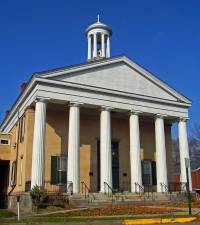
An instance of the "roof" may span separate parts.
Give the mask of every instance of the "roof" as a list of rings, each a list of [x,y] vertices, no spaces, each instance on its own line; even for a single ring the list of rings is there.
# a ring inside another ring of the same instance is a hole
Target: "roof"
[[[85,32],[86,36],[88,32],[93,29],[98,29],[99,28],[104,29],[110,32],[110,35],[112,35],[112,31],[111,27],[110,27],[107,25],[98,21],[97,22],[91,25],[85,30]]]
[[[30,78],[24,91],[22,94],[21,92],[13,104],[10,110],[10,114],[15,106],[20,102],[23,97],[24,92],[26,92],[32,82],[34,78],[41,77],[45,78],[46,77],[56,76],[59,74],[67,74],[72,73],[76,71],[80,71],[92,68],[103,66],[109,64],[120,62],[124,62],[128,64],[131,67],[143,74],[149,79],[153,81],[155,83],[159,83],[160,86],[164,89],[171,93],[179,99],[181,99],[180,102],[186,103],[186,107],[188,107],[191,105],[191,101],[179,92],[175,90],[175,89],[171,87],[159,78],[151,73],[135,62],[126,56],[122,55],[121,55],[113,57],[101,59],[93,61],[81,63],[57,68],[33,73],[33,74]],[[1,127],[7,118],[6,116],[2,122],[0,126]],[[10,116],[9,114],[8,117]]]

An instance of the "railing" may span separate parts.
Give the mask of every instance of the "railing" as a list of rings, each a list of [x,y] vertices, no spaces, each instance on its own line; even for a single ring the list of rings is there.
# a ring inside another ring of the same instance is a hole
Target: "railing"
[[[114,194],[117,192],[113,189],[112,188],[107,182],[104,182],[104,193],[108,195],[107,196],[112,198],[112,202],[114,200],[113,195]]]
[[[181,190],[182,192],[186,192],[187,190],[187,182],[182,182],[181,185]]]
[[[186,183],[184,182],[169,182],[168,185],[169,192],[185,192],[186,190]]]
[[[164,192],[168,192],[168,187],[165,183],[161,182],[160,184],[161,188],[161,191]]]
[[[138,183],[136,181],[135,183],[135,190],[137,194],[138,192],[141,196],[142,193],[144,193],[144,187]]]
[[[69,181],[68,181],[64,184],[53,184],[49,181],[45,181],[44,183],[44,187],[41,187],[48,193],[67,193],[72,195],[73,193],[73,182]],[[31,190],[31,181],[26,181],[25,186],[25,191],[27,192]]]
[[[89,202],[90,199],[92,198],[94,200],[95,200],[95,196],[91,193],[91,191],[84,181],[82,181],[81,184],[81,193],[84,194],[86,200],[87,198]],[[91,198],[90,197],[91,195]]]
[[[83,194],[84,193],[85,197],[86,198],[84,199],[89,198],[89,194],[90,190],[84,181],[82,181],[81,184],[81,193]]]

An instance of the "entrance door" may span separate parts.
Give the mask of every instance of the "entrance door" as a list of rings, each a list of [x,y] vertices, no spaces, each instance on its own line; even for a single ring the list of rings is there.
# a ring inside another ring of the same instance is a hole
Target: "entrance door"
[[[7,198],[7,193],[9,178],[8,180],[9,176],[9,161],[5,160],[0,160],[0,208],[6,208]]]
[[[142,179],[143,185],[156,185],[156,162],[154,161],[149,160],[146,160],[142,161]]]
[[[112,177],[113,189],[119,189],[119,142],[117,141],[112,141],[111,144],[112,162]],[[100,158],[100,140],[98,140],[97,143],[97,190],[100,191]]]
[[[113,189],[115,189],[119,190],[119,143],[116,141],[112,141],[112,177]]]

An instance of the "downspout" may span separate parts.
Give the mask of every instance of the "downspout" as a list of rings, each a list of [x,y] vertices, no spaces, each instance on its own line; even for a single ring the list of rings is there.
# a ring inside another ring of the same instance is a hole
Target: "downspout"
[[[16,151],[16,156],[15,160],[16,164],[15,169],[15,183],[12,187],[8,194],[9,195],[12,193],[16,186],[17,180],[17,175],[18,161],[19,144],[19,140],[20,134],[19,136],[20,128],[19,130],[20,126],[20,122],[19,111],[19,107],[17,112],[18,120],[17,132],[17,136]]]

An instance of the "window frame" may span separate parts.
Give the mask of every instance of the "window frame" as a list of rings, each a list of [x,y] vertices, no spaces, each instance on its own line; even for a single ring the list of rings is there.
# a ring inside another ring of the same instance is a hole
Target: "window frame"
[[[19,172],[19,185],[22,185],[22,181],[23,171],[23,155],[20,156],[19,169],[20,169]]]
[[[10,139],[4,138],[0,138],[0,145],[10,145]],[[2,143],[2,141],[8,141],[8,143],[6,144]]]
[[[62,185],[63,185],[67,183],[67,157],[65,156],[57,156],[57,184]],[[62,182],[62,172],[66,173],[66,182]],[[64,166],[65,168],[66,169],[62,169],[62,164],[64,158],[65,164]]]
[[[16,161],[13,161],[12,164],[11,173],[10,182],[10,186],[15,186],[16,184],[16,168],[17,164],[16,166]]]
[[[54,185],[63,185],[67,184],[67,159],[68,159],[66,155],[52,155],[51,158],[51,184]]]
[[[24,140],[25,132],[26,129],[25,128],[25,122],[26,118],[25,113],[19,120],[19,140],[21,144]]]

